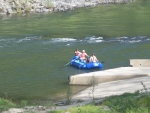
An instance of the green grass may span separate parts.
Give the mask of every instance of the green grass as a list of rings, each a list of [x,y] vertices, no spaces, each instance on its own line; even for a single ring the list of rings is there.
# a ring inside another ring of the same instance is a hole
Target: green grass
[[[111,110],[112,111],[116,113],[133,113],[131,112],[135,113],[143,111],[141,112],[144,113],[149,113],[147,112],[150,107],[150,96],[145,94],[144,95],[137,92],[133,93],[135,94],[127,93],[126,93],[120,96],[112,96],[107,98],[102,104],[103,105],[108,106]]]
[[[6,110],[8,110],[10,108],[16,107],[16,104],[9,100],[2,98],[0,98],[0,112]]]
[[[149,113],[150,111],[150,95],[145,92],[143,93],[139,93],[138,91],[134,93],[123,93],[125,94],[118,96],[114,96],[108,97],[102,102],[98,104],[100,105],[95,105],[91,103],[91,104],[83,106],[78,107],[74,107],[64,111],[60,110],[61,111],[54,111],[49,113],[63,113],[67,111],[69,111],[71,113]],[[106,108],[108,109],[105,109]]]
[[[108,109],[107,111],[102,109],[104,109],[104,106],[96,106],[92,104],[89,104],[89,105],[74,107],[73,108],[63,111],[64,110],[51,111],[48,113],[64,113],[68,111],[71,113],[110,113]]]
[[[69,111],[67,112],[74,113],[150,113],[150,95],[147,91],[143,84],[144,89],[142,90],[145,92],[140,93],[137,91],[134,93],[124,93],[123,95],[115,96],[106,97],[104,101],[97,104],[96,105],[93,103],[87,105],[74,107],[71,108],[66,110],[63,110],[49,111],[49,113],[63,113]],[[0,98],[0,112],[6,110],[8,110],[10,108],[23,107],[27,106],[28,102],[26,100],[22,100],[19,105],[14,103],[10,100],[2,98]],[[51,105],[48,105],[47,108],[51,107]]]

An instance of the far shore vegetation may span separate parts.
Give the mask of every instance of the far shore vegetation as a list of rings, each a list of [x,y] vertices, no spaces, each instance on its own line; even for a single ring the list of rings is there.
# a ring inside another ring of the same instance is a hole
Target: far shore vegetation
[[[137,91],[134,93],[125,93],[121,95],[115,96],[106,97],[103,102],[95,103],[94,101],[91,103],[87,105],[75,107],[69,108],[71,109],[63,110],[50,111],[47,113],[63,113],[67,112],[72,113],[150,113],[150,94],[147,89],[143,83],[141,83],[143,86],[143,90],[139,91]],[[29,106],[27,101],[26,100],[22,100],[19,104],[14,103],[10,100],[2,98],[0,98],[0,112],[7,110],[10,108],[22,108],[26,106]],[[48,108],[52,107],[52,103],[51,105],[45,107]]]

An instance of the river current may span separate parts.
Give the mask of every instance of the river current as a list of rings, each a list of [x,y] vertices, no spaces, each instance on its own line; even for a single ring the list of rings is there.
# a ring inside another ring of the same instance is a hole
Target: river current
[[[84,49],[89,56],[94,52],[98,59],[98,60],[103,62],[103,70],[120,67],[129,66],[129,59],[146,59],[150,58],[150,11],[150,2],[146,0],[144,1],[138,1],[126,4],[111,4],[99,5],[95,7],[89,7],[76,9],[72,11],[60,12],[41,14],[30,13],[23,16],[19,14],[7,15],[0,15],[0,97],[6,97],[16,100],[44,101],[65,98],[67,93],[70,89],[73,93],[76,93],[88,87],[89,86],[73,86],[69,85],[68,76],[76,74],[86,73],[93,71],[102,71],[98,69],[94,70],[83,70],[72,67],[69,65],[63,66],[68,63],[74,54],[74,51],[77,47],[80,51]]]

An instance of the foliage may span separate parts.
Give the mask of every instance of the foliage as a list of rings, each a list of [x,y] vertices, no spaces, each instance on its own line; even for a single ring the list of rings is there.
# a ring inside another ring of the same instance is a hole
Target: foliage
[[[27,106],[28,101],[26,100],[21,100],[21,106],[23,107]]]
[[[20,0],[18,1],[22,4],[26,4],[25,5],[30,1],[26,0]]]
[[[108,111],[104,111],[103,108],[104,107],[99,106],[95,106],[92,104],[88,104],[90,105],[80,106],[69,109],[70,113],[110,113]]]
[[[89,83],[92,87],[91,88],[91,92],[90,90],[89,95],[93,102],[94,102],[95,96],[94,98],[95,87],[97,84],[98,83],[95,77],[94,78],[94,74],[90,80],[90,83]]]
[[[67,110],[71,113],[149,113],[150,111],[150,98],[149,94],[148,94],[144,92],[142,94],[138,91],[134,92],[136,93],[124,93],[123,95],[107,97],[99,106],[95,106],[94,104],[84,105],[86,106],[74,107]],[[61,111],[53,111],[55,112],[50,112],[53,113],[64,113]],[[106,107],[107,109],[104,108]]]
[[[64,111],[63,110],[49,111],[49,113],[61,113],[65,112],[76,113],[150,113],[150,94],[147,89],[145,85],[142,83],[143,88],[142,92],[138,91],[137,91],[134,93],[125,93],[121,95],[116,96],[112,96],[108,97],[102,102],[96,105],[93,104],[95,103],[88,104],[88,105],[73,107]],[[15,104],[10,100],[2,98],[0,98],[0,111],[8,110],[10,108],[17,107],[17,105]],[[72,95],[70,88],[68,91],[67,98],[68,104],[70,104]],[[28,102],[26,100],[22,100],[20,105],[19,106],[23,107],[27,105]],[[52,103],[48,103],[49,104],[48,106],[52,105],[50,104]],[[7,95],[6,96],[7,98]]]
[[[130,94],[131,93],[126,93],[120,96],[113,96],[106,98],[106,99],[102,104],[102,105],[106,105],[113,111],[119,112],[123,112],[127,110],[128,109],[129,110],[135,107],[138,107],[137,103],[136,105],[136,100],[135,96],[138,96],[138,93]]]
[[[63,113],[63,111],[61,110],[57,110],[59,111],[50,111],[47,113]]]
[[[147,93],[147,89],[144,84],[142,84],[144,89],[144,92],[141,93],[138,91],[132,94],[130,93],[126,93],[120,96],[112,96],[107,98],[102,104],[102,105],[106,105],[107,106],[113,111],[117,113],[117,112],[120,113],[142,113],[140,112],[145,113],[149,113],[150,109],[150,96],[148,92]]]
[[[12,101],[2,98],[0,98],[0,111],[8,110],[9,108],[16,107],[16,103],[15,105]]]
[[[69,87],[67,92],[66,99],[66,105],[70,105],[71,103],[72,96],[72,92],[70,88]]]
[[[53,106],[55,106],[55,104],[50,101],[48,101],[42,106],[45,106],[47,108]]]
[[[50,0],[43,0],[43,4],[48,8],[53,7],[52,1]]]

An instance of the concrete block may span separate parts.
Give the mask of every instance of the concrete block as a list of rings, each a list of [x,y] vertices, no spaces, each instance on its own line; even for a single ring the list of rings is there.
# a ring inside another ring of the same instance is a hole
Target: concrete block
[[[150,59],[130,59],[130,65],[133,67],[150,67]]]
[[[150,67],[121,67],[119,68],[111,69],[107,70],[94,72],[81,74],[75,75],[70,76],[69,79],[69,84],[76,85],[95,85],[99,83],[101,83],[113,81],[126,79],[138,77],[149,76],[150,72]]]

